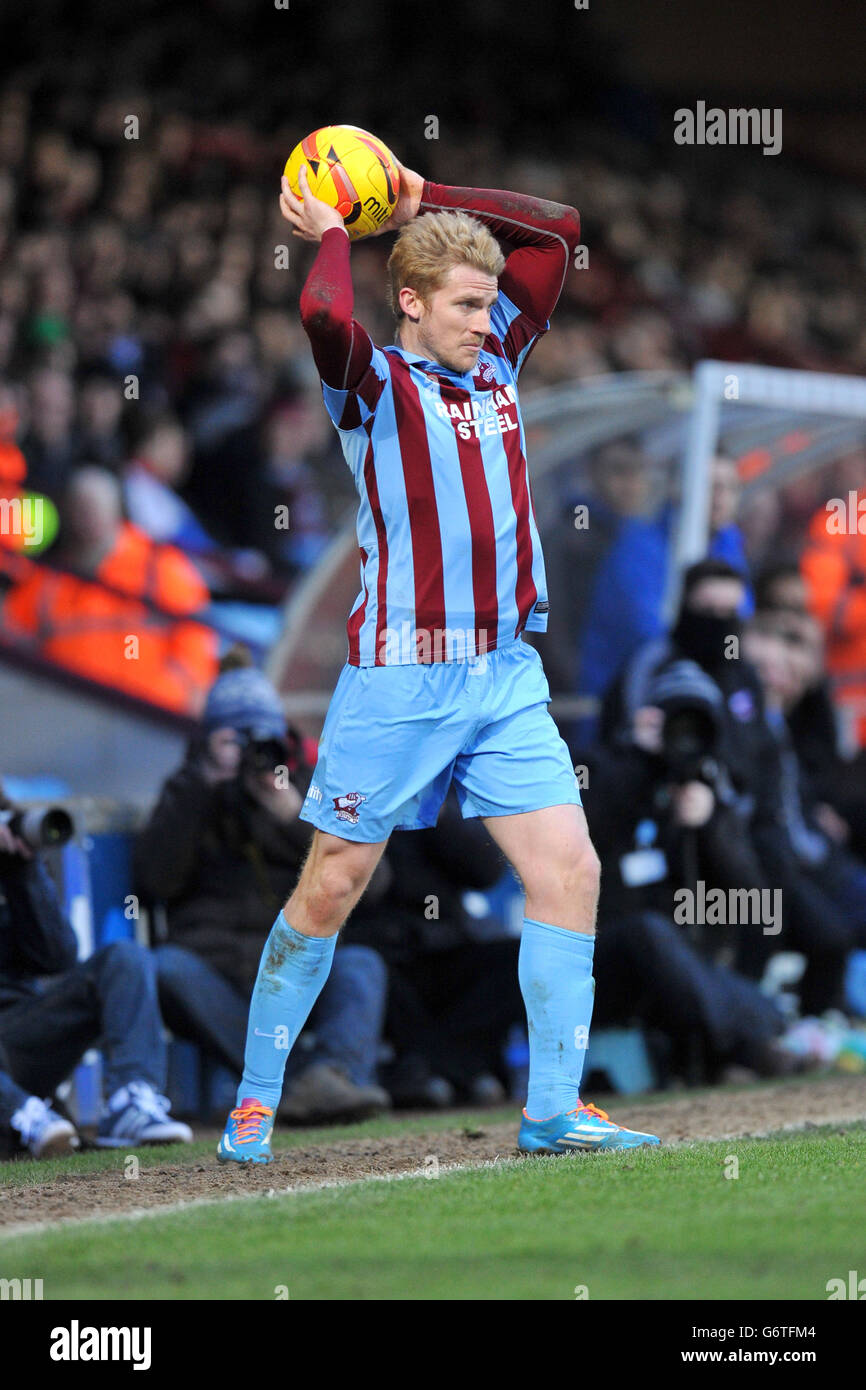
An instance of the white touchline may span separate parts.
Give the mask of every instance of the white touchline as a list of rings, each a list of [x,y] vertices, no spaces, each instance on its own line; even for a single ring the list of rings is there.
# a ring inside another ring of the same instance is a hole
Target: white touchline
[[[273,1200],[278,1197],[379,1182],[391,1182],[420,1177],[429,1182],[429,1169],[420,1168],[396,1173],[379,1174],[373,1173],[356,1178],[324,1180],[247,1193],[227,1193],[223,1196],[180,1199],[174,1202],[127,1210],[74,1217],[63,1217],[51,1220],[13,1224],[0,1228],[0,1240],[37,1233],[44,1234],[66,1226],[79,1226],[83,1224],[104,1224],[123,1221],[135,1221],[197,1208],[219,1206],[227,1202],[247,1202],[255,1200]],[[438,1175],[470,1171],[501,1166],[498,1159],[466,1164],[441,1164]],[[516,1166],[523,1162],[522,1157],[516,1156],[505,1161]]]
[[[268,1191],[274,1191],[274,1197],[295,1196],[308,1192],[417,1178],[429,1181],[429,1169],[419,1168],[400,1172],[383,1174],[371,1173],[357,1178],[324,1180],[247,1193],[227,1193],[223,1196],[182,1199],[168,1203],[121,1211],[14,1224],[0,1228],[0,1241],[26,1235],[50,1233],[63,1227],[140,1220],[198,1208],[218,1206],[226,1202],[268,1201]],[[726,1130],[720,1133],[664,1143],[663,1149],[685,1148],[698,1143],[720,1142],[733,1139],[761,1138],[812,1128],[814,1121],[805,1119],[783,1124],[775,1124],[761,1129],[750,1127]],[[538,1156],[516,1155],[478,1162],[440,1165],[439,1175],[522,1165],[526,1161],[538,1162]],[[866,1119],[866,1111],[850,1112],[821,1116],[818,1122],[821,1126],[861,1123]],[[549,1161],[560,1162],[563,1156],[552,1154]],[[284,1150],[287,1156],[292,1150]]]

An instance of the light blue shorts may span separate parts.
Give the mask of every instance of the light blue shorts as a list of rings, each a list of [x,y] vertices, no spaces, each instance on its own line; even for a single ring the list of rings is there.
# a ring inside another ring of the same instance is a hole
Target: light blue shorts
[[[567,746],[548,711],[549,687],[536,649],[518,639],[483,656],[458,662],[343,668],[329,707],[319,746],[318,761],[301,814],[303,820],[344,839],[369,843],[385,840],[394,829],[420,829],[433,826],[453,778],[463,818],[509,815],[562,804],[582,804]]]

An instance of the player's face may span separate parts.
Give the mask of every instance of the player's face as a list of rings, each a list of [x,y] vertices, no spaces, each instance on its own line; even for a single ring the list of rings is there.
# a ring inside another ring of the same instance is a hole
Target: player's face
[[[465,373],[475,368],[484,339],[491,330],[489,311],[497,299],[498,285],[496,277],[467,266],[456,266],[451,268],[444,284],[431,294],[429,306],[421,305],[418,326],[418,344],[427,357],[456,372]]]

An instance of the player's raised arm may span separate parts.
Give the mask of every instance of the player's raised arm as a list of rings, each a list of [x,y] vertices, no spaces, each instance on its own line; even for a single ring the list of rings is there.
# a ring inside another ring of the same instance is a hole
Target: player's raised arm
[[[500,239],[508,242],[515,248],[507,258],[505,269],[499,279],[500,289],[537,326],[542,327],[551,315],[560,295],[571,260],[580,238],[580,216],[574,207],[510,191],[456,187],[425,181],[418,211],[462,210],[478,218]]]
[[[350,390],[360,383],[370,364],[374,346],[366,331],[353,317],[354,297],[350,265],[349,238],[339,212],[310,192],[305,169],[302,165],[299,177],[302,198],[293,195],[287,179],[283,177],[280,204],[283,215],[293,226],[294,234],[304,239],[319,242],[319,251],[308,274],[300,299],[301,320],[311,342],[314,359],[322,381],[337,390]]]

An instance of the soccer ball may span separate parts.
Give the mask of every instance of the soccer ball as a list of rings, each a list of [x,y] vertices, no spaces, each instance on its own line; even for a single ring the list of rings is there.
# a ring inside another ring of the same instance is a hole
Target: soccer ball
[[[289,157],[284,172],[295,195],[301,197],[298,177],[301,165],[306,163],[309,186],[312,193],[339,211],[352,241],[377,231],[393,213],[399,193],[399,171],[394,155],[383,142],[369,132],[351,125],[331,125],[314,131],[297,145]]]

